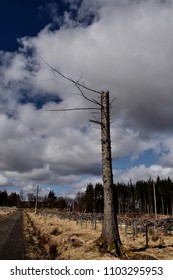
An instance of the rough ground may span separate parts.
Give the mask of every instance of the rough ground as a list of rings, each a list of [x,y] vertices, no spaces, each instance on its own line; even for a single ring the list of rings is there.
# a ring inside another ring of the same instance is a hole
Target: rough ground
[[[98,221],[95,229],[89,220],[83,220],[75,221],[71,219],[59,219],[55,213],[51,214],[48,210],[49,215],[46,213],[35,215],[30,210],[25,213],[28,226],[25,226],[26,230],[25,236],[29,237],[33,236],[31,245],[30,242],[31,238],[28,238],[28,245],[27,245],[28,257],[35,259],[38,257],[29,245],[36,247],[35,245],[39,244],[39,248],[42,248],[46,253],[49,259],[70,260],[104,260],[102,259],[110,260],[114,260],[116,259],[115,255],[99,251],[98,246],[96,246],[97,241],[101,233],[101,223]],[[148,241],[149,245],[146,249],[146,239],[145,232],[143,232],[143,228],[141,228],[141,232],[138,232],[138,236],[135,236],[135,241],[131,232],[131,225],[128,229],[128,238],[126,238],[124,226],[120,227],[120,236],[128,259],[163,260],[173,259],[173,235],[165,231],[165,223],[161,223],[161,228],[157,227],[157,233],[154,233],[153,226],[149,229],[148,236]],[[145,221],[145,217],[141,217],[140,220]],[[168,221],[166,217],[164,221]],[[43,259],[43,255],[41,255],[41,259]],[[162,221],[161,216],[159,220]],[[36,242],[34,241],[37,236]]]
[[[3,260],[52,260],[58,259],[61,260],[71,260],[69,259],[90,260],[113,260],[117,259],[115,255],[99,251],[96,241],[100,235],[101,231],[101,223],[99,219],[96,226],[89,219],[87,220],[80,219],[75,221],[69,217],[65,219],[59,218],[53,213],[44,213],[36,215],[31,211],[25,210],[0,218],[0,259]],[[168,226],[171,218],[159,217],[157,233],[154,232],[152,224],[148,232],[149,247],[145,248],[146,240],[145,233],[142,226],[136,237],[131,234],[131,226],[128,227],[128,232],[125,231],[124,220],[120,227],[120,236],[127,255],[127,259],[136,259],[138,260],[145,259],[149,260],[154,259],[158,259],[162,260],[173,259],[173,237],[172,233],[168,233],[167,224]],[[145,217],[142,217],[142,224],[145,230]]]
[[[24,258],[24,249],[23,228],[23,215],[22,211],[20,211],[16,213],[6,217],[1,218],[0,221],[0,260],[23,260]]]

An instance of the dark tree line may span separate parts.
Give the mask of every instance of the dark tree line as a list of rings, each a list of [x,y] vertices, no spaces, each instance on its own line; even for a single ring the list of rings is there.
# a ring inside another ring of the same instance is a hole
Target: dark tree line
[[[16,192],[12,192],[12,193],[8,195],[7,191],[5,189],[4,191],[0,191],[0,206],[18,207],[19,207],[20,201],[20,194],[19,196]]]
[[[55,193],[52,191],[51,190],[46,198],[45,196],[42,202],[43,209],[44,208],[55,208],[59,209],[63,210],[61,209],[66,209],[67,207],[67,201],[64,197],[60,196],[61,197],[56,197]]]
[[[74,208],[75,211],[84,212],[103,212],[103,188],[102,184],[98,183],[94,186],[91,183],[87,185],[86,190],[85,192],[78,192],[75,199]]]
[[[14,193],[8,194],[6,190],[2,191],[0,191],[0,206],[18,207],[27,208],[34,208],[35,206],[36,199],[36,195],[32,193],[28,193],[27,195],[27,199],[24,199],[23,196],[16,193]],[[50,191],[48,195],[44,197],[38,197],[38,208],[56,208],[61,210],[62,209],[67,209],[69,201],[69,199],[67,199],[61,196],[62,197],[57,197],[53,191]]]
[[[173,214],[173,183],[169,177],[166,179],[161,179],[158,177],[156,181],[149,179],[147,181],[141,180],[137,181],[134,185],[131,181],[127,184],[122,182],[113,185],[114,193],[114,197],[115,207],[118,214],[133,213],[135,212],[140,213],[154,214],[155,210],[154,205],[154,193],[153,184],[155,184],[156,201],[157,211],[158,214]],[[98,183],[94,187],[91,183],[86,187],[86,191],[77,193],[75,200],[75,210],[82,212],[103,212],[103,188],[102,184]]]
[[[54,191],[50,191],[48,195],[44,197],[38,196],[38,202],[37,200],[38,208],[55,208],[60,210],[67,209],[68,206],[67,199],[63,197],[62,196],[58,197],[55,195]],[[23,202],[23,206],[21,207],[26,207],[33,208],[35,207],[36,197],[37,196],[32,193],[28,193],[28,201]]]
[[[146,181],[142,180],[137,181],[134,185],[131,181],[127,184],[122,182],[113,185],[115,209],[118,214],[133,213],[141,213],[154,214],[154,201],[153,182],[150,178]],[[38,208],[54,208],[62,210],[74,211],[78,212],[103,213],[104,207],[104,198],[103,185],[100,183],[96,183],[95,186],[90,183],[86,187],[86,191],[77,193],[74,200],[67,198],[61,197],[63,196],[57,197],[54,192],[55,191],[50,191],[48,195],[44,197],[38,197]],[[159,176],[155,182],[156,203],[158,214],[173,214],[173,181],[169,177],[166,179],[160,179]],[[26,201],[20,194],[13,192],[9,195],[6,190],[0,192],[0,206],[5,206],[26,207],[33,208],[35,207],[36,195],[32,193],[28,193]]]

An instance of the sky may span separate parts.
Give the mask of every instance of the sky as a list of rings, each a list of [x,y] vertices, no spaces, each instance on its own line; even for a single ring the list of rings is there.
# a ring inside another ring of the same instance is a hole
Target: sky
[[[114,182],[124,182],[153,179],[169,177],[173,179],[173,72],[173,0],[63,0],[59,1],[37,0],[1,0],[0,5],[0,32],[1,36],[0,45],[0,190],[17,191],[25,194],[36,191],[36,186],[40,185],[40,195],[47,195],[50,190],[54,190],[57,196],[65,196],[74,197],[77,192],[85,190],[87,184],[92,183],[102,182],[100,128],[88,120],[98,116],[92,110],[64,112],[50,111],[55,109],[83,107],[92,107],[89,101],[82,97],[79,91],[74,85],[51,70],[48,64],[70,78],[98,91],[109,90],[111,100],[116,99],[112,104],[111,113],[111,128],[112,158]],[[87,97],[99,100],[99,94],[84,91]]]

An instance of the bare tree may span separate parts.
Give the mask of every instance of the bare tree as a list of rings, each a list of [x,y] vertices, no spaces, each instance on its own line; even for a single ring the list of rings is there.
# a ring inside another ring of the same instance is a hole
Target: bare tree
[[[93,117],[95,118],[89,121],[101,125],[101,136],[102,158],[102,176],[103,180],[104,200],[104,217],[102,227],[102,233],[99,239],[100,246],[104,249],[112,252],[119,256],[123,256],[124,255],[119,233],[117,220],[117,216],[115,204],[113,192],[113,180],[112,163],[111,148],[110,125],[110,108],[114,98],[111,103],[109,100],[109,91],[98,91],[88,87],[83,83],[74,80],[66,76],[56,69],[50,65],[42,58],[41,58],[48,66],[53,72],[59,75],[73,84],[77,87],[81,95],[88,101],[95,105],[97,107],[77,108],[67,108],[63,109],[49,110],[50,111],[63,111],[86,110],[99,110],[101,117],[100,119]],[[98,96],[97,100],[94,98],[88,97],[86,93],[83,92],[86,90]]]

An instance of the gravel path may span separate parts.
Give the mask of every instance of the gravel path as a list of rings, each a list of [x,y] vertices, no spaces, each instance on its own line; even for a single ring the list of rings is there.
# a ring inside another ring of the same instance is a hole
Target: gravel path
[[[1,218],[0,221],[0,260],[23,260],[24,258],[24,249],[23,228],[23,215],[22,211],[20,211],[15,214],[8,216],[10,217]]]

